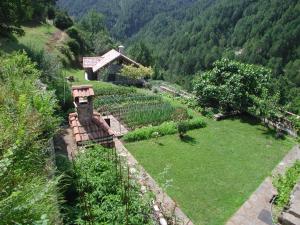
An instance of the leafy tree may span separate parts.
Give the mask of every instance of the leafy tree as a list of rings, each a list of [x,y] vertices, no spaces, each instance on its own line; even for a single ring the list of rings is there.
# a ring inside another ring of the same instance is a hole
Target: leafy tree
[[[83,39],[85,39],[86,44],[88,47],[89,51],[93,52],[94,54],[99,55],[103,54],[111,48],[113,47],[113,43],[112,40],[107,31],[104,22],[104,16],[101,14],[93,10],[90,10],[86,15],[81,18],[78,24],[78,27],[82,32]]]
[[[152,68],[150,67],[145,67],[141,65],[138,67],[136,67],[132,65],[123,65],[122,69],[121,70],[121,74],[126,77],[132,78],[133,79],[150,78],[153,76],[154,72]]]
[[[55,0],[26,0],[18,1],[4,0],[0,0],[0,36],[7,36],[11,34],[11,33],[15,33],[20,35],[25,34],[21,28],[21,24],[25,22],[31,21],[41,21],[46,18],[46,14],[48,7],[55,5]]]
[[[100,31],[105,30],[104,17],[102,14],[98,13],[94,10],[90,10],[84,17],[83,16],[79,22],[79,25],[81,29],[87,31],[85,32],[89,32],[90,40],[94,40],[96,34]]]
[[[260,110],[261,114],[267,114],[267,100],[273,97],[276,93],[272,93],[271,75],[271,71],[263,67],[242,63],[235,61],[231,61],[227,59],[222,59],[214,63],[212,70],[198,75],[194,84],[194,90],[198,98],[199,102],[202,106],[206,106],[218,108],[224,111],[228,111],[237,110],[243,112],[253,111],[253,107]],[[278,102],[277,97],[275,102],[272,106]]]
[[[72,20],[66,12],[65,12],[60,11],[56,13],[56,16],[54,20],[54,25],[58,28],[62,30],[64,30],[72,26],[73,25],[73,21]]]
[[[138,62],[145,66],[148,66],[153,65],[154,61],[154,59],[150,50],[143,42],[140,42],[132,46],[129,53],[137,62]]]
[[[53,20],[55,17],[56,13],[54,7],[48,7],[47,13],[48,19]]]

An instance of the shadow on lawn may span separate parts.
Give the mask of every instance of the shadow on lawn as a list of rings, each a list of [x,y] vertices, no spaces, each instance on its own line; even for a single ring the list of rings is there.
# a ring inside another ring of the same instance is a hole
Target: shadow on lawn
[[[183,138],[182,136],[180,140],[186,143],[195,144],[197,143],[196,139],[188,135],[184,135]]]
[[[234,120],[238,120],[242,123],[246,123],[253,126],[258,126],[256,129],[260,131],[262,135],[265,135],[268,139],[271,138],[283,140],[287,139],[286,138],[285,134],[284,134],[281,132],[276,131],[276,130],[265,125],[258,119],[248,114],[243,114],[236,116],[227,119]],[[257,125],[261,125],[259,126]]]

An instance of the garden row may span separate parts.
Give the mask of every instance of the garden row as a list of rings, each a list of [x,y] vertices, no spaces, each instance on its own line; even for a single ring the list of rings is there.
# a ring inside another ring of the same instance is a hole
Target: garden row
[[[175,106],[161,97],[157,95],[138,94],[130,93],[131,94],[108,95],[104,95],[97,97],[94,101],[94,106],[98,111],[104,115],[108,115],[110,114],[114,116],[124,123],[129,129],[133,129],[149,125],[158,125],[166,121],[183,120],[190,118],[186,109],[182,107]]]

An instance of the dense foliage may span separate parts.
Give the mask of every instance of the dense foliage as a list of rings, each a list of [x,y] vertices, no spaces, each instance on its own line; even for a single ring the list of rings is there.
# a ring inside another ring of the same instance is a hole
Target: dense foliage
[[[73,25],[73,21],[72,20],[68,15],[66,12],[58,11],[60,12],[57,12],[55,17],[54,22],[53,20],[55,26],[60,29],[63,30],[64,30],[72,26]]]
[[[283,175],[280,175],[273,181],[274,185],[277,189],[278,195],[276,196],[275,203],[279,206],[277,207],[281,207],[287,206],[290,200],[290,196],[293,189],[297,182],[299,181],[300,177],[300,161],[297,161],[294,165],[287,169]]]
[[[74,164],[71,174],[67,166],[68,172],[72,177],[72,183],[68,188],[73,191],[73,200],[69,202],[70,212],[66,215],[70,224],[130,224],[134,225],[147,224],[152,224],[150,216],[151,209],[150,204],[150,199],[145,195],[141,195],[139,184],[131,177],[132,175],[124,167],[125,165],[120,160],[113,149],[108,149],[98,146],[93,146],[80,153],[76,158]]]
[[[58,120],[54,115],[57,102],[53,93],[42,89],[38,87],[38,80],[41,76],[41,73],[25,54],[20,54],[16,53],[8,56],[1,56],[0,61],[0,88],[1,92],[0,103],[0,125],[2,132],[0,139],[0,187],[1,191],[0,196],[0,210],[1,224],[10,224],[14,223],[23,224],[34,224],[47,222],[53,224],[59,223],[58,202],[56,190],[56,186],[57,180],[53,178],[53,166],[51,160],[52,154],[50,146],[48,141],[52,136],[58,125]]]
[[[205,107],[211,107],[219,109],[226,112],[233,111],[248,112],[252,112],[259,116],[264,116],[266,117],[271,116],[272,112],[276,113],[276,108],[278,100],[276,97],[276,91],[272,85],[271,80],[271,71],[263,67],[228,60],[227,58],[214,62],[213,69],[197,76],[194,85],[194,90],[200,104]]]
[[[47,17],[48,7],[51,7],[55,2],[55,0],[26,0],[22,1],[0,0],[0,36],[7,35],[11,33],[23,34],[24,33],[21,28],[21,24],[25,22],[36,20],[37,21],[43,20]]]
[[[159,0],[152,1],[144,0],[114,0],[110,1],[102,0],[92,0],[88,1],[76,0],[58,0],[58,5],[66,10],[73,16],[77,17],[81,17],[89,11],[90,9],[94,9],[100,12],[106,16],[106,24],[112,32],[114,36],[120,39],[123,39],[131,36],[138,32],[140,29],[150,21],[158,14],[165,11],[173,11],[179,8],[185,9],[191,3],[197,0],[167,0],[169,1]]]
[[[185,130],[190,130],[202,128],[206,126],[206,123],[200,118],[196,118],[178,123],[171,121],[173,122],[165,122],[160,125],[156,126],[150,126],[137,129],[128,133],[124,135],[123,140],[127,142],[133,142],[142,140],[146,140],[151,138],[155,138],[161,136],[170,135],[179,132],[178,126],[184,126]]]
[[[123,66],[120,72],[121,72],[121,76],[122,75],[129,78],[134,79],[150,78],[153,76],[154,72],[152,68],[150,67],[145,67],[141,65],[138,67],[136,67],[132,65],[123,65]]]

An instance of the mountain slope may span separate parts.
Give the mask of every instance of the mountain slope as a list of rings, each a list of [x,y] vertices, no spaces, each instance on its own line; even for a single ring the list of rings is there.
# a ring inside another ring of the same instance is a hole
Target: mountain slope
[[[290,0],[283,2],[279,0],[265,1],[240,1],[224,0],[214,2],[199,15],[194,17],[189,23],[181,23],[182,20],[177,20],[172,17],[156,17],[134,37],[134,40],[145,40],[152,47],[159,57],[165,59],[162,66],[173,74],[193,74],[198,71],[209,68],[214,61],[224,55],[232,58],[236,58],[250,63],[261,64],[271,67],[278,74],[283,72],[285,66],[295,62],[300,56],[300,2],[295,0]],[[201,9],[200,2],[195,8]],[[169,29],[171,30],[166,34],[165,32]],[[163,20],[165,26],[161,25]],[[192,13],[186,13],[188,15]]]
[[[217,0],[174,0],[170,1],[156,0],[115,0],[111,1],[99,0],[90,0],[86,1],[80,0],[59,0],[59,4],[67,9],[71,14],[79,16],[89,9],[97,9],[106,15],[110,31],[120,40],[125,41],[130,45],[140,41],[145,42],[153,51],[157,59],[156,64],[166,72],[164,77],[182,84],[182,79],[188,77],[202,70],[209,69],[214,61],[224,56],[255,64],[261,64],[272,68],[276,75],[285,73],[295,85],[300,86],[300,1],[296,0]]]
[[[57,4],[62,8],[68,11],[72,16],[76,17],[80,17],[89,11],[89,10],[94,9],[99,12],[100,12],[106,16],[106,22],[109,28],[115,37],[123,40],[126,38],[130,37],[137,32],[157,15],[163,12],[169,11],[171,12],[179,8],[184,9],[189,6],[198,0],[167,0],[169,1],[161,0],[113,0],[109,1],[103,0],[58,0]]]

